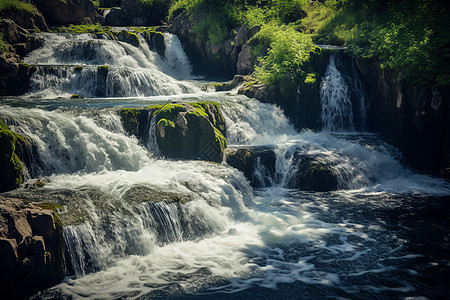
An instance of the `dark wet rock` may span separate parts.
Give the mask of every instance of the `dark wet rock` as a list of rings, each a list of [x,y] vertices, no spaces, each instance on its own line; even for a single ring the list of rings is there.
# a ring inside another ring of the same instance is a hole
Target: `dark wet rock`
[[[69,1],[61,0],[33,0],[34,3],[39,10],[43,15],[49,25],[63,25],[76,24],[91,23],[95,21],[96,15],[95,8],[92,2],[88,0],[73,0]]]
[[[113,30],[112,34],[117,38],[117,40],[128,43],[136,47],[139,47],[140,43],[140,41],[138,36],[136,33],[128,31],[129,30],[123,30],[119,32],[114,32]]]
[[[249,148],[231,149],[226,153],[226,161],[230,166],[234,167],[244,173],[245,177],[249,180],[252,186],[256,188],[260,187],[271,186],[271,180],[269,179],[276,177],[276,156],[272,148],[266,147],[247,147]]]

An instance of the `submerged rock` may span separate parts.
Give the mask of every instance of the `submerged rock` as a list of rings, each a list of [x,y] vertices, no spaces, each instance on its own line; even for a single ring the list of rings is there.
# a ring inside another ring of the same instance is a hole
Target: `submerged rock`
[[[18,199],[0,197],[0,287],[2,291],[2,295],[8,298],[21,298],[39,290],[49,287],[61,281],[64,275],[64,243],[61,223],[55,218],[50,210],[44,210],[31,203],[27,204]]]

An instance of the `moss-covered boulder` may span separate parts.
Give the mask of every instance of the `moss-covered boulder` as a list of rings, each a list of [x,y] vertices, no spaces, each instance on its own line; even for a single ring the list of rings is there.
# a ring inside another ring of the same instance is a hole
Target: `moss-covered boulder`
[[[151,113],[151,110],[147,108],[122,108],[119,112],[124,128],[126,132],[135,136],[140,140],[142,144],[147,144],[148,139],[149,125],[150,127],[149,118],[149,113]]]
[[[299,171],[290,184],[296,188],[310,191],[323,192],[337,190],[338,184],[337,176],[332,170],[331,166],[325,164],[314,159],[305,159],[300,165]]]
[[[196,102],[198,103],[180,104],[169,104],[149,107],[153,112],[153,118],[156,118],[156,137],[159,148],[161,152],[164,156],[172,158],[193,159],[199,159],[217,162],[221,162],[225,148],[227,147],[227,142],[225,138],[225,122],[217,103]]]
[[[23,165],[17,154],[20,149],[18,148],[23,148],[25,144],[25,141],[23,137],[9,130],[9,129],[0,119],[0,168],[1,172],[0,181],[0,192],[2,192],[17,188],[23,181]]]
[[[142,32],[142,34],[144,38],[147,42],[148,44],[150,49],[157,52],[161,57],[165,57],[166,45],[165,47],[164,35],[162,32],[154,31],[150,29]]]
[[[127,30],[123,30],[119,32],[112,31],[112,34],[120,41],[128,43],[136,47],[139,47],[140,45],[140,41],[138,35],[135,33]]]
[[[161,154],[169,158],[192,159],[199,159],[217,162],[221,162],[225,148],[227,147],[225,121],[220,109],[219,104],[214,102],[196,102],[191,103],[156,105],[144,108],[122,108],[119,113],[125,129],[128,133],[136,136],[142,144],[146,145],[149,138],[149,130],[156,130],[155,134],[157,143]],[[156,129],[150,127],[153,121],[156,125]]]

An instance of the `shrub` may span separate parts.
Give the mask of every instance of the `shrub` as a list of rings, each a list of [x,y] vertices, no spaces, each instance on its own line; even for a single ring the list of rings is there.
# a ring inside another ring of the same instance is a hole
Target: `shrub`
[[[266,25],[262,29],[254,38],[259,39],[261,43],[266,44],[270,41],[270,48],[267,56],[259,60],[261,65],[257,66],[254,74],[257,79],[267,85],[273,85],[288,73],[290,73],[294,76],[301,71],[301,67],[309,58],[311,53],[315,48],[310,37],[297,31],[291,26]]]

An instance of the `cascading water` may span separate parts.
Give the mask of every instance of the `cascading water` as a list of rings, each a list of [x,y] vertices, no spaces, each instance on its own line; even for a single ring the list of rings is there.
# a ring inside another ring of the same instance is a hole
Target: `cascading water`
[[[336,67],[334,56],[331,56],[326,72],[321,84],[320,95],[322,107],[321,114],[321,120],[323,125],[323,129],[329,131],[342,131],[347,130],[351,131],[354,129],[353,122],[352,104],[350,100],[348,88],[342,75]]]
[[[330,131],[349,131],[353,121],[348,98],[340,98],[353,88],[339,86],[347,82],[331,59],[323,86],[324,112],[330,117],[329,124],[324,122],[324,132],[296,132],[279,108],[244,97],[225,93],[200,93],[195,82],[177,81],[177,74],[184,79],[191,71],[176,37],[167,35],[165,59],[152,52],[142,40],[139,48],[91,35],[43,34],[47,43],[28,57],[28,63],[41,62],[35,81],[43,85],[35,85],[32,94],[49,97],[49,91],[62,98],[50,99],[15,98],[1,107],[0,116],[11,129],[26,136],[34,146],[33,167],[25,186],[7,194],[29,200],[57,202],[60,206],[59,215],[64,225],[68,275],[63,282],[33,298],[131,299],[170,298],[168,297],[201,298],[227,297],[233,292],[233,298],[415,298],[448,296],[444,279],[429,283],[429,274],[436,276],[446,272],[448,242],[442,237],[449,236],[445,224],[450,184],[430,176],[418,174],[400,164],[398,152],[374,134],[330,133]],[[254,180],[263,188],[252,188],[241,172],[227,165],[199,161],[172,161],[157,156],[157,143],[154,137],[155,122],[150,122],[147,145],[141,145],[136,138],[126,135],[117,110],[125,104],[145,106],[171,101],[219,101],[227,124],[227,137],[231,151],[242,148],[262,150],[270,154],[264,160],[262,156],[255,159]],[[104,81],[105,95],[120,96],[119,90],[133,95],[133,80],[120,80],[120,72],[130,72],[151,96],[144,99],[69,99],[67,96],[78,89],[93,97]],[[320,171],[336,179],[336,186],[326,192],[315,192],[311,184],[308,189],[301,188],[310,175]],[[107,81],[86,80],[87,76],[98,77],[98,65],[110,65]],[[152,69],[163,84],[157,80],[153,82],[145,73]],[[32,184],[36,180],[48,183],[39,189]],[[77,82],[78,75],[92,85],[84,85]],[[115,81],[130,86],[116,90]],[[41,65],[56,65],[56,70],[50,71]],[[83,70],[75,69],[64,64],[79,64]],[[173,96],[179,92],[191,93],[188,96]],[[148,88],[139,73],[150,81]],[[168,84],[178,88],[164,90]]]
[[[178,79],[190,79],[192,69],[177,37],[170,34],[165,35],[166,50],[165,58],[161,58],[155,51],[150,50],[145,38],[141,36],[139,47],[123,42],[113,40],[106,34],[101,36],[90,34],[55,34],[44,33],[39,34],[44,40],[44,46],[32,52],[23,60],[27,63],[37,65],[38,69],[31,79],[31,96],[52,97],[75,94],[85,97],[120,97],[166,95],[192,93],[200,90],[189,82],[173,79],[174,74]]]

